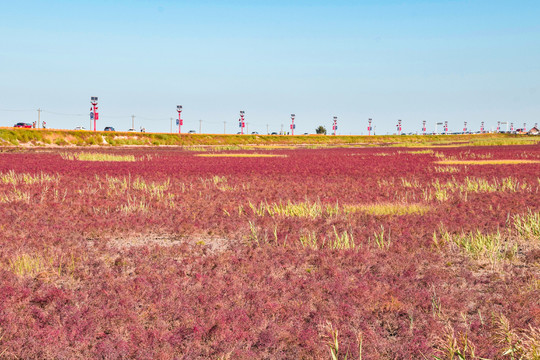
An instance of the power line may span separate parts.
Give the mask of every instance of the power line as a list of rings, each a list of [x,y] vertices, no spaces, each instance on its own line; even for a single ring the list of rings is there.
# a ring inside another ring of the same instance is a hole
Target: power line
[[[56,112],[45,110],[41,110],[42,112],[56,115],[65,116],[89,116],[86,114],[74,114],[66,113]]]
[[[150,118],[142,116],[137,115],[138,118],[151,121],[163,121],[168,119],[165,118]]]
[[[131,115],[114,116],[113,116],[105,114],[105,117],[108,118],[115,118],[119,119],[122,118],[122,119],[131,117]],[[99,114],[102,116],[104,115]]]
[[[11,112],[28,112],[35,111],[35,109],[29,110],[24,109],[26,110],[7,109],[0,109],[0,111]]]

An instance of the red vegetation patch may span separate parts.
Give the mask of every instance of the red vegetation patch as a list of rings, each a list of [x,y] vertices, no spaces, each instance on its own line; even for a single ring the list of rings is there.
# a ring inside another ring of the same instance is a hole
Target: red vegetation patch
[[[200,157],[191,152],[167,149],[112,149],[111,153],[145,159],[130,163],[64,161],[59,152],[0,153],[0,358],[139,358],[143,359],[194,358],[254,359],[329,358],[330,342],[337,331],[341,357],[358,358],[360,337],[363,358],[402,359],[443,356],[449,337],[466,335],[479,357],[500,359],[507,346],[496,339],[501,330],[500,315],[504,315],[518,338],[527,339],[529,329],[540,327],[539,243],[517,237],[512,220],[515,215],[540,212],[540,164],[461,166],[458,172],[434,171],[439,159],[540,159],[540,146],[448,148],[416,155],[395,149],[272,150],[267,153],[286,157]],[[249,204],[289,204],[309,203],[342,210],[342,205],[415,204],[429,207],[429,212],[379,215],[364,212],[324,211],[314,218],[284,214],[272,216],[254,214]],[[492,267],[469,256],[465,250],[448,243],[434,244],[434,235],[443,231],[449,234],[502,232],[514,251]],[[441,184],[464,184],[481,179],[493,184],[509,178],[518,186],[485,191],[446,189],[446,196],[434,196]],[[44,174],[55,176],[55,181],[24,181],[26,175]],[[19,175],[16,185],[1,177],[11,171]],[[333,247],[328,245],[346,240],[353,241],[355,246]],[[39,272],[35,264],[24,259],[39,259]]]

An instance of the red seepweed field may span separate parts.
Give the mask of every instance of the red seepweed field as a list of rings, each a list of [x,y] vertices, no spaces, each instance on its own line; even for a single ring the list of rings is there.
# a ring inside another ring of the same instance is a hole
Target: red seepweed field
[[[519,146],[420,148],[369,147],[282,150],[190,151],[175,148],[43,149],[0,153],[0,359],[197,359],[483,359],[540,359],[540,145]]]

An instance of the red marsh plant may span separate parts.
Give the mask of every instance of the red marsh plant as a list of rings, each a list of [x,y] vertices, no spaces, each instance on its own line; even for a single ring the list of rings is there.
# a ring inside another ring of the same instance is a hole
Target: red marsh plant
[[[99,149],[113,158],[133,158],[139,161],[75,161],[60,154],[96,153],[88,148],[0,153],[0,358],[170,358],[249,359],[253,358],[428,359],[457,357],[499,359],[534,358],[540,323],[537,263],[540,259],[535,220],[540,209],[540,164],[490,165],[450,165],[459,171],[440,170],[442,160],[540,159],[539,146],[520,146],[439,148],[429,151],[394,148],[258,149],[253,154],[279,155],[270,157],[200,157],[196,152],[173,148]],[[498,234],[494,247],[474,236]],[[487,254],[500,265],[492,267],[481,258]],[[500,252],[515,248],[512,257]],[[443,243],[441,228],[449,235]],[[434,232],[441,243],[434,245]],[[445,189],[446,196],[434,196]]]

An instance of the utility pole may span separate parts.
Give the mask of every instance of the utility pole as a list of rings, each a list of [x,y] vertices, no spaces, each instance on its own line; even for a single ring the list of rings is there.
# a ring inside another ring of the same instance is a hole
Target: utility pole
[[[171,116],[170,121],[170,133],[174,132],[172,130],[172,128],[173,118]]]
[[[37,111],[38,113],[38,120],[37,127],[39,130],[40,126],[40,115],[42,110],[41,110],[39,107]]]
[[[134,125],[134,121],[135,115],[131,115],[132,121],[132,127],[130,128],[135,129]]]
[[[246,134],[249,134],[249,122],[246,122]]]
[[[283,124],[281,124],[281,130],[280,135],[283,135],[284,134],[283,129]]]
[[[202,119],[200,119],[199,122],[199,133],[202,134]]]
[[[223,121],[224,125],[224,134],[226,134],[226,121]]]
[[[267,135],[269,135],[269,124],[266,124],[267,130]]]

